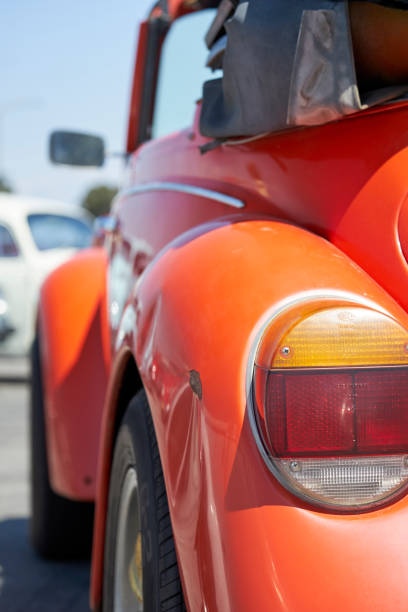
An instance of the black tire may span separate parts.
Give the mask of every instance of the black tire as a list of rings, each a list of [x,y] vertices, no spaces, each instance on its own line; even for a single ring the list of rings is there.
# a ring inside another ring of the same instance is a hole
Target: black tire
[[[144,391],[141,391],[130,403],[122,421],[116,441],[110,479],[104,569],[103,612],[111,612],[115,610],[115,574],[120,573],[122,580],[116,583],[120,585],[120,601],[126,601],[120,606],[124,610],[138,610],[140,605],[130,585],[131,581],[129,578],[131,561],[138,558],[134,552],[137,542],[141,541],[142,576],[136,572],[139,590],[143,595],[143,612],[169,611],[177,612],[186,611],[180,579],[161,463],[151,415]],[[127,529],[128,521],[124,519],[121,526],[119,520],[122,506],[126,506],[126,483],[134,472],[136,479],[136,488],[127,506],[128,510],[126,516],[131,516],[131,527]],[[130,550],[121,549],[121,530],[123,530],[123,542],[132,542],[129,546]],[[120,567],[126,568],[121,572]]]
[[[86,558],[90,555],[92,540],[94,504],[86,502],[76,502],[58,495],[51,489],[49,479],[44,412],[39,343],[37,336],[33,344],[31,352],[30,428],[29,436],[30,454],[30,498],[31,506],[30,539],[33,547],[40,556],[50,559],[71,559]]]

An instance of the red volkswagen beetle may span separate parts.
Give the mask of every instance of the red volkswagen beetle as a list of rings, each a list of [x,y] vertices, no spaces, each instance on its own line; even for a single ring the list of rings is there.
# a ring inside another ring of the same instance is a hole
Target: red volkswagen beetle
[[[116,199],[104,230],[106,247],[86,250],[51,274],[43,286],[33,355],[32,420],[32,541],[39,554],[62,558],[86,551],[93,533],[91,604],[94,610],[288,611],[406,611],[408,559],[408,103],[401,93],[321,122],[304,120],[302,100],[295,96],[287,128],[261,132],[249,125],[250,110],[236,102],[232,67],[244,70],[248,55],[238,57],[232,42],[253,40],[236,36],[251,18],[231,17],[235,3],[222,2],[217,13],[200,21],[207,35],[210,68],[224,68],[224,77],[207,83],[190,126],[157,138],[160,109],[169,105],[178,118],[180,109],[160,90],[166,63],[181,57],[198,72],[194,53],[182,45],[174,55],[167,43],[184,23],[195,40],[201,14],[193,11],[219,2],[172,0],[158,3],[140,29],[128,131],[128,181]],[[102,164],[103,146],[97,137],[55,132],[51,142],[51,157],[59,163]],[[263,80],[253,64],[255,77],[244,93],[258,96]],[[181,67],[171,78],[190,80]],[[190,117],[182,112],[181,120],[188,125]]]

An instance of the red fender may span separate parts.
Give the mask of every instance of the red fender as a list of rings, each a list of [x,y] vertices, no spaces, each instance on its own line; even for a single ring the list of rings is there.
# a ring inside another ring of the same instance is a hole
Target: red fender
[[[249,357],[255,338],[265,320],[284,303],[296,302],[308,310],[313,306],[353,303],[385,312],[408,328],[408,316],[372,279],[344,254],[320,237],[286,223],[272,220],[242,220],[235,222],[216,222],[188,232],[167,247],[144,275],[122,319],[135,322],[122,330],[123,344],[117,355],[118,365],[126,351],[132,349],[145,387],[153,416],[162,462],[181,575],[188,609],[194,611],[300,610],[314,612],[385,609],[402,611],[408,609],[408,596],[402,576],[408,571],[406,551],[408,540],[408,501],[404,498],[388,507],[364,514],[337,515],[308,505],[284,489],[266,467],[256,445],[247,416],[246,381]],[[101,597],[104,531],[115,406],[112,400],[115,385],[112,379],[102,426],[93,558],[91,602],[97,608]],[[400,533],[399,538],[390,538],[390,533]]]
[[[106,306],[106,278],[107,258],[103,249],[96,248],[82,252],[53,272],[46,280],[41,291],[39,309],[39,331],[44,389],[47,442],[51,485],[58,494],[77,500],[95,500],[96,467],[102,410],[106,389],[110,360],[110,353]]]

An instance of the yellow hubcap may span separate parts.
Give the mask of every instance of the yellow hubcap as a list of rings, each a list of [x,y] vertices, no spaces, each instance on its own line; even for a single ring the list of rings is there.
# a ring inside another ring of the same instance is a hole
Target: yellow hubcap
[[[128,572],[130,584],[133,591],[141,603],[143,600],[143,590],[142,586],[143,582],[142,546],[141,532],[139,532],[136,539],[135,547],[133,555],[130,562]]]

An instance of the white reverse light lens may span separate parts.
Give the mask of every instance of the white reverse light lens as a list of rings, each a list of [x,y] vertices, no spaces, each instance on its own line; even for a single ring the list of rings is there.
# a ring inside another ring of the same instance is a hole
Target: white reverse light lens
[[[274,459],[274,463],[285,478],[291,482],[292,486],[300,495],[314,498],[326,504],[345,507],[359,507],[381,501],[396,493],[399,489],[405,485],[408,477],[408,455],[389,455],[375,457],[314,459],[310,458],[282,459]]]

